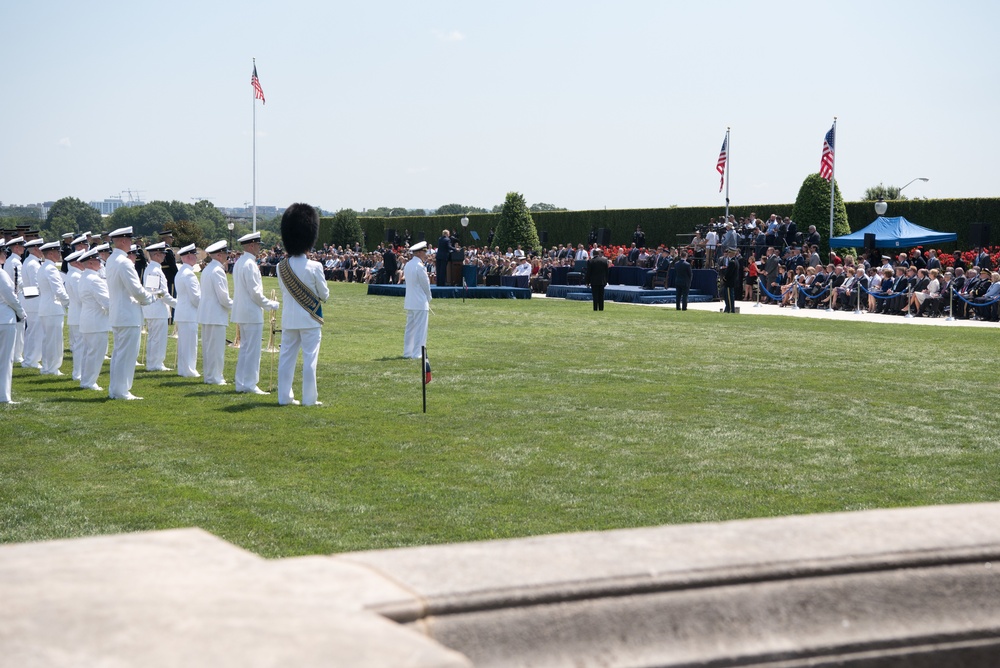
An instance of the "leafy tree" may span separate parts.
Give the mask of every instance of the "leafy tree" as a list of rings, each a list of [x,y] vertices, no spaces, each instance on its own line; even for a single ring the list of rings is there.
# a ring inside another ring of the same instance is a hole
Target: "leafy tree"
[[[878,185],[866,189],[863,200],[874,201],[880,198],[888,201],[895,200],[904,200],[908,197],[900,195],[900,187],[889,185],[887,186],[880,183]]]
[[[155,201],[140,207],[136,207],[136,223],[133,230],[134,236],[156,236],[159,231],[170,228],[175,221],[168,207],[168,203],[160,201]]]
[[[814,225],[824,238],[829,233],[830,193],[831,182],[823,178],[816,172],[807,176],[799,190],[793,209],[792,218],[796,223],[799,231],[805,232],[810,225]],[[851,233],[845,206],[839,188],[834,183],[834,235],[839,236]]]
[[[530,211],[533,212],[556,211],[566,211],[567,209],[555,206],[556,205],[545,203],[537,203],[530,206]]]
[[[494,244],[502,248],[522,246],[527,249],[538,248],[540,244],[536,228],[523,196],[516,192],[508,192],[495,229]]]
[[[46,225],[49,229],[49,234],[53,236],[66,232],[79,232],[88,230],[95,231],[99,229],[102,221],[100,212],[77,198],[71,197],[64,197],[54,203],[48,212],[46,219]],[[54,220],[59,220],[59,225],[62,232],[57,233],[52,227]]]
[[[204,236],[200,227],[196,222],[189,220],[175,220],[171,227],[174,237],[174,244],[178,249],[193,243],[198,247],[203,248],[209,243]]]
[[[447,204],[437,209],[434,215],[462,215],[468,213],[489,213],[486,209],[480,207],[468,206],[453,203],[451,204]]]
[[[330,243],[335,246],[341,246],[345,247],[352,246],[356,243],[363,243],[363,231],[356,212],[350,209],[343,209],[334,214],[332,226]]]

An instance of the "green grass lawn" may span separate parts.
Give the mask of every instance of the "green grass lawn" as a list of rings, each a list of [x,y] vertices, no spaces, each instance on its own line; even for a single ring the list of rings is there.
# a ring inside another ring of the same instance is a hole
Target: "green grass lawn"
[[[1000,496],[1000,442],[996,422],[997,329],[916,327],[686,311],[613,304],[597,315],[588,303],[557,300],[436,300],[428,344],[435,378],[428,388],[428,413],[422,414],[419,362],[402,359],[402,299],[366,296],[364,286],[332,284],[320,360],[318,391],[324,407],[277,407],[275,396],[253,397],[166,373],[137,372],[133,390],[143,402],[111,402],[106,395],[80,390],[73,381],[15,368],[13,388],[19,406],[0,409],[0,542],[11,542],[195,526],[267,557],[663,524],[899,506],[997,500]],[[227,349],[226,379],[232,381],[237,350]],[[264,354],[260,385],[269,385],[269,354]],[[173,366],[175,340],[169,340],[167,360]],[[98,383],[107,387],[107,365]]]

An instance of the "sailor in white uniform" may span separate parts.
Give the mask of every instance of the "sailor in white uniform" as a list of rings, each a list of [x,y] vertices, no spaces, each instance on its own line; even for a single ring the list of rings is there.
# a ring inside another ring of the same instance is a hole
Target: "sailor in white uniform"
[[[226,331],[232,306],[232,301],[229,295],[225,266],[228,253],[226,241],[222,240],[207,246],[206,251],[212,260],[202,272],[200,281],[201,295],[198,310],[198,320],[201,326],[204,383],[214,385],[227,385],[223,375],[225,359]]]
[[[240,329],[240,345],[235,376],[235,388],[237,393],[269,394],[258,387],[263,329],[263,309],[277,310],[279,303],[266,298],[263,292],[261,275],[256,261],[261,247],[259,231],[239,237],[239,241],[244,251],[235,264],[233,270],[234,291],[233,296],[232,322],[237,323]]]
[[[407,318],[404,334],[404,358],[421,359],[421,347],[426,346],[430,303],[432,298],[429,278],[425,267],[427,247],[426,242],[419,242],[409,249],[414,254],[404,267],[405,292],[404,303]]]

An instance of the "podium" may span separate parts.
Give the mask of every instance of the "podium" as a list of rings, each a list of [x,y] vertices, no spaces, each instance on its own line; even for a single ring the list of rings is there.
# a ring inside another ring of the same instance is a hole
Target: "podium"
[[[452,251],[450,254],[447,269],[447,278],[446,285],[453,286],[462,286],[464,258],[464,251]]]

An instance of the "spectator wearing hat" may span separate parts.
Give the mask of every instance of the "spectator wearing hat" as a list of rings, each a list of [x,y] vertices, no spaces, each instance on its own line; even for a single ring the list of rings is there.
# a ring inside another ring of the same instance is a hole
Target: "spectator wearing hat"
[[[91,249],[81,256],[83,270],[77,289],[80,306],[80,387],[88,390],[103,391],[97,382],[103,363],[108,351],[108,334],[111,329],[109,317],[110,309],[110,298],[106,280],[100,276],[101,260],[97,249]]]
[[[316,375],[317,364],[322,336],[323,317],[322,306],[329,297],[329,290],[320,262],[308,259],[307,254],[315,243],[319,230],[319,218],[316,209],[307,204],[296,203],[287,208],[281,219],[281,236],[287,255],[278,266],[277,273],[282,292],[282,338],[279,356],[278,383],[278,405],[298,405],[292,389],[297,358],[301,349],[302,355],[302,405],[319,405]]]
[[[24,238],[19,236],[7,241],[6,246],[10,254],[4,263],[3,268],[14,286],[16,295],[23,310],[24,298],[22,293],[23,283],[23,273],[21,256],[24,251]],[[14,364],[20,364],[23,360],[23,353],[26,318],[22,318],[14,325]]]
[[[261,248],[259,231],[239,237],[239,241],[244,251],[233,266],[233,298],[232,321],[240,326],[240,345],[235,375],[235,386],[236,392],[262,395],[269,394],[258,387],[263,329],[263,309],[276,311],[280,303],[266,298],[263,292],[261,275],[256,260]]]
[[[424,242],[419,242],[410,248],[412,256],[403,268],[405,286],[404,307],[406,314],[406,324],[404,334],[404,358],[417,359],[422,357],[421,348],[426,347],[430,304],[432,297],[429,278],[425,266],[428,245]]]
[[[176,306],[176,302],[169,292],[169,285],[161,264],[165,256],[165,242],[149,245],[146,250],[150,258],[143,276],[143,285],[161,298],[149,305],[143,307],[143,315],[146,323],[147,337],[145,367],[147,371],[172,371],[165,364],[167,341],[167,328],[172,308]]]
[[[17,296],[13,280],[6,271],[6,266],[14,256],[7,257],[0,247],[0,265],[4,266],[5,271],[0,271],[0,403],[13,404],[11,390],[12,370],[14,362],[14,357],[16,334],[25,318],[25,313]]]
[[[226,331],[232,306],[225,269],[228,253],[226,241],[222,240],[210,245],[205,249],[212,261],[202,271],[200,283],[201,295],[198,310],[198,321],[201,326],[202,336],[202,352],[204,383],[212,385],[227,385],[223,376],[225,359]]]
[[[23,306],[27,318],[24,339],[24,346],[22,368],[41,369],[41,354],[42,338],[39,318],[38,277],[41,265],[44,259],[40,250],[45,240],[36,238],[25,242],[24,246],[28,254],[24,259],[22,271],[22,293],[24,297]]]
[[[133,261],[128,257],[132,244],[132,226],[112,230],[110,236],[114,249],[106,265],[107,284],[109,295],[109,321],[113,335],[113,349],[110,366],[109,398],[119,400],[137,400],[142,398],[131,393],[141,340],[142,306],[152,303],[156,296],[143,287]]]
[[[197,368],[198,334],[198,309],[201,297],[200,283],[193,269],[198,262],[197,250],[194,243],[179,249],[179,256],[182,263],[175,280],[176,302],[174,318],[177,328],[177,372],[180,377],[200,378]]]

